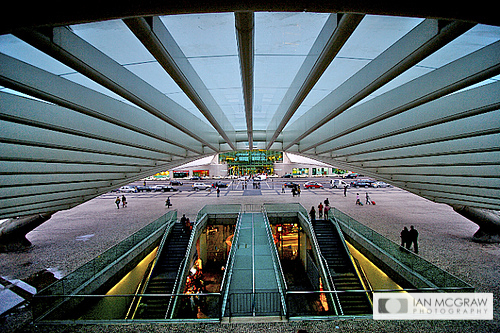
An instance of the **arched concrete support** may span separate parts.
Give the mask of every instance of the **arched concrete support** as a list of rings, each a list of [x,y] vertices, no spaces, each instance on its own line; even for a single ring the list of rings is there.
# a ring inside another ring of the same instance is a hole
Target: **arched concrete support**
[[[31,246],[31,244],[25,235],[46,221],[50,219],[53,213],[44,213],[42,214],[33,215],[16,219],[9,219],[0,224],[0,252],[18,251]]]
[[[480,227],[474,235],[472,239],[479,242],[496,243],[500,243],[500,211],[489,210],[464,206],[456,205],[452,205],[453,209],[458,213],[475,223]]]

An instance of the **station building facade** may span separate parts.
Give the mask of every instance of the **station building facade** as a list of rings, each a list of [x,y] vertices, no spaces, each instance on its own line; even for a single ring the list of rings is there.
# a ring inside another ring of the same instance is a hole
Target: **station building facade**
[[[233,176],[238,176],[262,174],[273,175],[280,177],[289,174],[295,177],[324,176],[331,176],[340,172],[335,166],[330,165],[311,159],[281,151],[263,150],[241,150],[221,153],[192,162],[160,174],[160,176],[171,178],[188,178],[196,176],[205,177],[219,177],[223,178]]]

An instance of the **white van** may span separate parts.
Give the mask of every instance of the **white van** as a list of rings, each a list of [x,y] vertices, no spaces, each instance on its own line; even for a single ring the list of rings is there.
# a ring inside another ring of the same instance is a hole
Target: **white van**
[[[349,184],[342,180],[338,179],[332,179],[331,182],[331,187],[334,188],[340,188],[349,187]]]

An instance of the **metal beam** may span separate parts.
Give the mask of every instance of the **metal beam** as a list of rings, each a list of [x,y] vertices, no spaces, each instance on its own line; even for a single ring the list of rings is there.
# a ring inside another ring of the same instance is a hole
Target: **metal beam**
[[[218,134],[215,130],[169,98],[82,39],[65,27],[52,28],[52,37],[33,30],[22,30],[15,33],[17,37],[55,58],[70,67],[121,96],[162,120],[168,123],[216,151],[218,151]]]
[[[371,103],[358,107],[363,110],[364,119],[353,121],[352,117],[339,116],[335,121],[336,128],[342,128],[333,140],[314,148],[317,155],[327,152],[337,155],[357,153],[379,147],[385,147],[392,142],[399,141],[399,146],[405,143],[401,141],[392,139],[381,144],[372,141],[380,140],[429,127],[486,113],[500,109],[500,81],[446,96],[414,108],[406,112],[402,112],[385,119],[380,119],[380,115],[369,116]],[[346,115],[351,112],[359,113],[357,108],[352,108]],[[383,115],[385,109],[378,109]],[[365,126],[359,128],[359,122]],[[382,102],[381,107],[388,105]],[[355,147],[362,144],[364,147]],[[413,144],[413,141],[406,141]],[[388,104],[390,100],[385,100]],[[367,125],[367,121],[372,124]]]
[[[352,162],[356,161],[370,163],[381,160],[396,159],[409,159],[421,156],[436,156],[457,153],[467,154],[471,152],[488,151],[495,149],[495,140],[498,140],[497,136],[500,131],[500,120],[499,122],[500,111],[495,111],[485,115],[472,117],[449,123],[442,124],[435,126],[368,143],[364,145],[359,145],[356,150],[352,149],[343,151],[344,155],[339,154],[330,156]],[[464,162],[469,160],[464,156]]]
[[[46,0],[42,2],[33,2],[28,6],[22,2],[12,2],[8,11],[0,12],[0,34],[10,32],[23,27],[42,27],[84,23],[129,17],[184,14],[191,13],[214,13],[238,11],[301,12],[320,12],[327,13],[344,12],[413,17],[427,17],[483,23],[493,25],[500,25],[500,19],[494,10],[488,10],[491,3],[485,1],[477,3],[465,2],[461,3],[456,2],[451,6],[439,5],[428,3],[417,6],[412,2],[381,0],[376,1],[328,0],[278,0],[272,1],[252,0],[213,1],[195,0],[173,1],[155,0],[144,1],[128,0],[110,0],[104,1],[88,0],[86,6],[61,6],[61,2],[54,0]],[[22,19],[12,13],[22,13]]]
[[[158,62],[179,86],[186,95],[196,106],[232,149],[236,149],[234,143],[235,139],[234,129],[221,109],[176,42],[159,17],[153,17],[151,18],[137,18],[123,19],[124,22],[155,58]]]
[[[473,27],[472,23],[452,22],[443,27],[440,21],[428,19],[423,22],[399,40],[333,91],[288,127],[284,133],[284,149],[286,150],[327,123],[334,118],[370,94],[454,39]]]
[[[326,142],[330,141],[357,130],[361,130],[372,124],[406,111],[412,113],[413,109],[429,102],[496,75],[500,74],[500,42],[496,42],[473,53],[456,60],[446,65],[383,94],[338,116],[301,142],[306,150],[316,147]],[[485,98],[494,106],[495,102],[499,100],[497,94]],[[322,152],[329,150],[330,143],[321,147]],[[476,99],[478,108],[483,104]],[[451,117],[454,110],[451,108]],[[469,103],[464,101],[464,105]],[[474,108],[473,104],[470,108]]]
[[[64,184],[44,185],[41,187],[34,186],[19,190],[15,187],[0,188],[0,197],[5,198],[0,201],[0,218],[6,218],[69,209],[118,187],[122,186],[164,170],[172,169],[186,163],[190,162],[200,157],[191,157],[160,164],[153,167],[145,168],[129,177],[116,180],[111,180],[90,184],[87,182],[68,184]],[[80,167],[76,163],[75,168]]]
[[[331,14],[324,25],[309,53],[290,86],[267,128],[267,132],[272,133],[267,139],[267,145],[266,149],[270,149],[286,125],[314,86],[359,24],[364,16],[360,14]]]
[[[424,188],[412,179],[413,175],[402,175],[397,179],[392,179],[390,174],[382,174],[376,172],[372,169],[361,167],[353,163],[347,162],[330,157],[320,156],[310,154],[298,153],[298,155],[304,156],[341,168],[361,173],[367,176],[372,177],[378,180],[384,181],[430,200],[441,203],[452,204],[457,204],[488,209],[500,210],[500,191],[498,188],[492,189],[493,192],[489,191],[487,197],[481,196],[474,196],[463,194],[463,188],[454,188],[453,186],[439,185],[435,192]],[[489,178],[482,178],[480,177],[476,180],[480,181],[478,188],[487,187],[490,183]]]
[[[2,93],[1,101],[3,105],[0,111],[4,117],[23,118],[32,122],[44,123],[50,127],[65,128],[71,131],[78,131],[81,135],[96,136],[110,140],[110,136],[114,136],[113,140],[133,146],[138,146],[164,152],[168,151],[174,155],[185,156],[187,150],[200,154],[204,152],[204,148],[201,143],[173,126],[160,121],[156,117],[141,109],[119,101],[73,82],[0,53],[0,83],[5,86],[64,107],[65,109],[8,94]],[[35,112],[36,108],[42,111]]]
[[[237,34],[237,38],[241,75],[247,130],[249,149],[253,149],[253,120],[254,76],[254,12],[235,12],[235,22]]]

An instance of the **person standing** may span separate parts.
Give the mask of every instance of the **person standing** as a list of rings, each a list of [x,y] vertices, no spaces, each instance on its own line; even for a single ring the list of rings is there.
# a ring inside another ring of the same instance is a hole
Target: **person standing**
[[[115,200],[115,203],[117,207],[117,209],[119,209],[120,203],[120,198],[118,195]]]
[[[327,197],[324,201],[324,203],[325,207],[330,205],[329,199]]]
[[[346,197],[347,189],[347,185],[344,185],[344,197]]]
[[[322,219],[323,215],[323,204],[320,202],[318,206],[318,213],[319,219]]]
[[[217,197],[221,196],[220,195],[220,189],[218,186],[216,191],[217,193]]]
[[[412,243],[413,243],[415,253],[418,254],[418,231],[414,228],[413,224],[411,227],[410,225],[409,236],[408,249],[410,248]]]
[[[401,232],[400,234],[401,242],[401,248],[409,248],[408,242],[409,236],[409,231],[407,227],[405,226]]]
[[[170,206],[172,206],[170,199],[170,197],[167,197],[165,205],[168,207],[166,208],[170,208]]]
[[[285,186],[286,185],[282,184],[282,193],[285,193]]]

